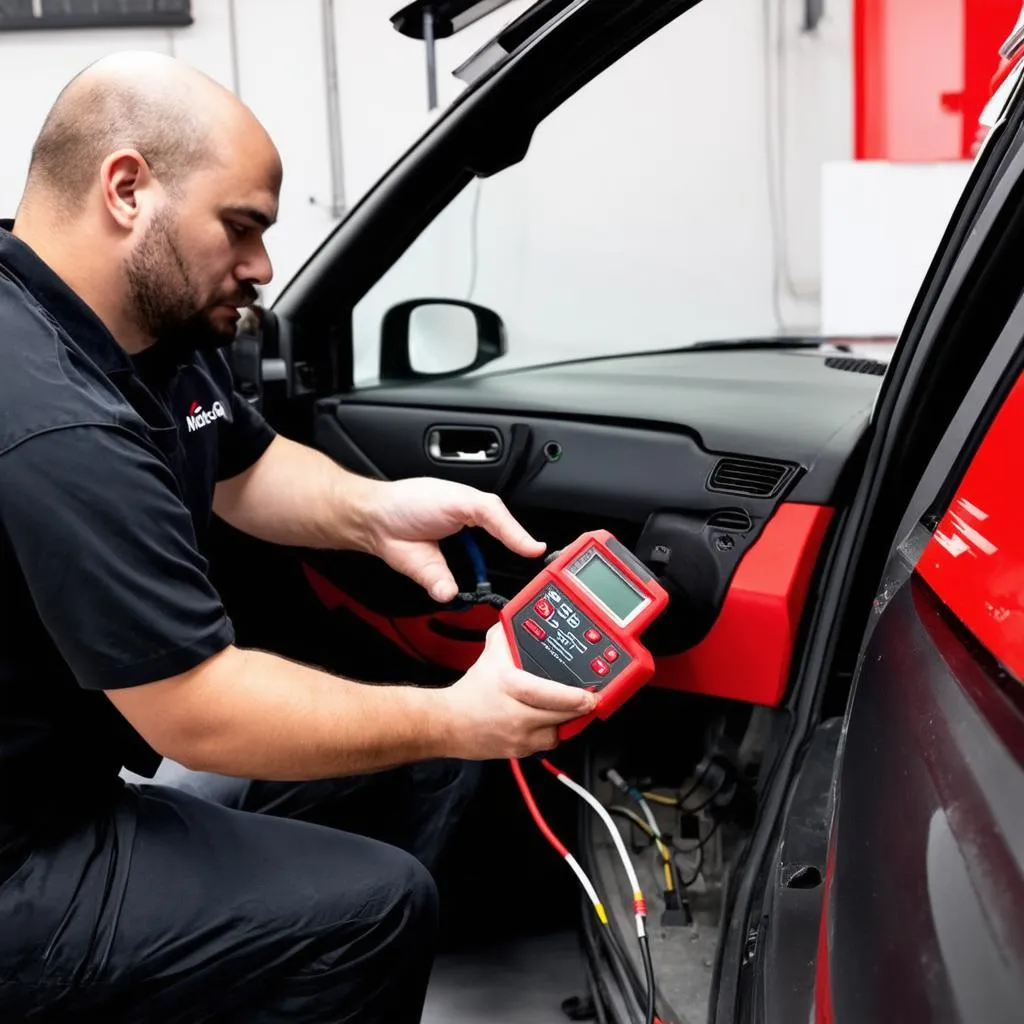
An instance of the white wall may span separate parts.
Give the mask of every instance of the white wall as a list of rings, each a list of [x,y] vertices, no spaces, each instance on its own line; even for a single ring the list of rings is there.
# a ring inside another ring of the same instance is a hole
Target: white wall
[[[798,32],[800,3],[786,1],[781,21],[765,24],[762,0],[708,0],[648,41],[566,102],[538,128],[525,161],[465,191],[357,307],[355,323],[357,380],[372,381],[376,373],[381,319],[393,303],[415,297],[471,298],[500,312],[510,336],[505,367],[549,359],[682,345],[701,339],[762,335],[817,325],[820,294],[820,169],[827,160],[849,158],[851,145],[850,6],[832,2],[829,20],[813,38]],[[478,202],[478,267],[472,268],[473,209]],[[769,149],[776,157],[770,174]]]
[[[267,127],[283,155],[285,167],[280,223],[267,237],[276,277],[264,295],[270,300],[337,222],[332,213],[321,0],[234,0],[234,39],[232,35],[231,0],[193,0],[194,25],[184,29],[91,30],[0,33],[0,105],[4,126],[0,152],[0,216],[12,216],[23,186],[31,145],[50,106],[65,82],[89,62],[116,50],[137,48],[173,54],[197,66],[240,95]],[[437,115],[428,113],[423,43],[398,35],[388,17],[402,6],[401,0],[335,0],[346,197],[350,206]],[[528,6],[529,0],[516,0],[454,38],[438,41],[440,102],[448,103],[463,86],[447,73]]]
[[[820,311],[820,166],[849,157],[851,142],[851,0],[829,0],[827,20],[813,37],[797,31],[803,0],[778,0],[778,14],[766,25],[764,0],[707,0],[686,17],[687,32],[673,30],[667,79],[656,81],[636,62],[611,90],[594,87],[585,117],[593,128],[589,138],[543,138],[545,158],[486,185],[481,200],[481,225],[503,216],[514,237],[508,244],[491,232],[499,252],[489,261],[482,252],[478,299],[503,278],[503,258],[518,260],[521,286],[540,304],[558,302],[555,272],[570,268],[569,295],[591,286],[617,287],[598,262],[601,221],[629,218],[637,228],[630,244],[673,270],[679,304],[692,331],[713,333],[772,330],[777,320],[772,296],[776,278],[784,327],[815,327]],[[196,24],[189,29],[93,31],[0,34],[0,94],[5,126],[0,175],[0,213],[12,212],[20,192],[32,140],[56,92],[73,73],[102,54],[131,46],[159,50],[187,59],[239,93],[266,125],[283,153],[285,170],[280,223],[267,237],[277,276],[265,296],[272,298],[333,226],[320,0],[234,0],[236,34],[232,37],[231,0],[192,0]],[[350,207],[428,124],[424,46],[395,33],[388,19],[401,0],[335,0],[345,197]],[[469,30],[437,45],[440,97],[444,105],[464,87],[448,72],[530,3],[516,0]],[[636,327],[634,309],[652,310],[650,327],[659,343],[673,333],[655,312],[663,296],[639,278],[607,324],[619,347],[630,342],[623,329]],[[621,145],[602,137],[602,126],[616,124],[628,133]],[[632,161],[645,151],[654,164],[638,169]],[[658,181],[658,167],[672,167],[672,180]],[[550,184],[560,173],[567,187],[560,192]],[[646,197],[633,186],[644,179],[650,185]],[[444,258],[456,265],[465,255],[453,251]],[[769,204],[769,183],[776,187],[776,203]],[[778,158],[770,175],[769,148]]]
[[[971,171],[971,164],[965,161],[930,164],[907,164],[880,162],[851,162],[828,165],[824,170],[822,249],[823,286],[822,331],[835,336],[899,336]]]

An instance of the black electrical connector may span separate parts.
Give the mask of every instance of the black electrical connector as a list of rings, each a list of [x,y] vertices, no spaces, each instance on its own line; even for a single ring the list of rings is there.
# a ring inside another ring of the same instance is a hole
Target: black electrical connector
[[[693,915],[688,901],[681,899],[679,891],[675,890],[663,890],[663,897],[665,906],[660,919],[661,927],[687,927],[693,924]]]

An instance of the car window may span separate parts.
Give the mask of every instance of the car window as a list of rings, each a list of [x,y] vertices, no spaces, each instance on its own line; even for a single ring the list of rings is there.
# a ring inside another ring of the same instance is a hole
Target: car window
[[[354,308],[354,382],[368,385],[377,379],[382,320],[394,304],[420,298],[468,300],[495,310],[505,324],[509,353],[486,369],[532,365],[570,358],[685,346],[696,341],[777,335],[781,326],[775,292],[778,254],[766,162],[766,102],[763,90],[751,88],[749,76],[732,90],[726,73],[708,90],[709,53],[722,55],[713,66],[762,61],[762,26],[745,4],[724,0],[695,7],[629,53],[565,102],[537,127],[526,159],[490,178],[474,180],[451,202]],[[444,365],[443,338],[431,334],[430,351],[421,354],[422,370]],[[802,212],[803,251],[816,252],[817,214]],[[822,118],[817,147],[845,131]],[[801,210],[815,210],[816,165]]]

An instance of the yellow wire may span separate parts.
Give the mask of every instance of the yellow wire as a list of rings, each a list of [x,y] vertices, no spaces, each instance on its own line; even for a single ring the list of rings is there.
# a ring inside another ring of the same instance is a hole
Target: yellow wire
[[[674,886],[671,869],[671,852],[661,838],[656,835],[646,820],[628,808],[622,807],[615,807],[615,813],[626,816],[653,840],[663,860],[663,865],[666,882],[666,890],[674,892]]]
[[[677,807],[680,805],[679,799],[652,792],[643,792],[642,795],[646,800],[666,806]]]

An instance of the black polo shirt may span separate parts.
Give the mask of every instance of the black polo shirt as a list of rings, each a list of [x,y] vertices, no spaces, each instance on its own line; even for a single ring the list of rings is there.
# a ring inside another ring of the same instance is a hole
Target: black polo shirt
[[[211,518],[214,484],[247,469],[265,450],[275,435],[260,415],[236,393],[224,353],[198,353],[173,362],[156,349],[131,359],[88,307],[23,243],[0,226],[0,594],[0,870],[46,833],[68,827],[117,787],[122,767],[150,776],[160,760],[101,691],[160,680],[193,668],[234,641],[233,627],[208,577],[201,541]]]

